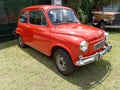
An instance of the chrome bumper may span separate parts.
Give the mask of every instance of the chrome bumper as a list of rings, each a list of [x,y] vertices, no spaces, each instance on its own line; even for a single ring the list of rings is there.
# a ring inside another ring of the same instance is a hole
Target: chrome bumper
[[[91,56],[85,57],[82,58],[82,56],[80,60],[75,63],[76,66],[82,66],[90,63],[98,60],[102,58],[105,53],[106,55],[106,53],[111,51],[112,45],[111,44],[107,44],[106,48],[100,52],[98,52],[95,54]]]
[[[105,28],[117,28],[115,29],[120,28],[120,25],[105,25]]]

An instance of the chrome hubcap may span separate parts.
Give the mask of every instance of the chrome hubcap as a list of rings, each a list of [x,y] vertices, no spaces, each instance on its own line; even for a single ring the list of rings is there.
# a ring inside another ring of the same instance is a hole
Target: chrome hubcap
[[[67,69],[67,65],[64,57],[60,55],[57,55],[56,59],[56,63],[58,67],[61,71],[65,71]]]
[[[22,46],[23,45],[22,40],[22,39],[19,35],[18,40],[20,45]]]

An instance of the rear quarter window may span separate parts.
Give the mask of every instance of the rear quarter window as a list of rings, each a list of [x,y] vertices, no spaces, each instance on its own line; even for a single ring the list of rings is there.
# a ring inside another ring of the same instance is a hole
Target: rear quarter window
[[[27,23],[27,12],[25,12],[21,14],[20,17],[20,22],[23,23]]]

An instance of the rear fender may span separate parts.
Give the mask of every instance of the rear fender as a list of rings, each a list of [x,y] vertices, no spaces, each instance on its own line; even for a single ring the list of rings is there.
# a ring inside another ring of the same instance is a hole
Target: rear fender
[[[20,35],[23,39],[24,42],[24,34],[22,29],[18,28],[16,28],[16,35]]]

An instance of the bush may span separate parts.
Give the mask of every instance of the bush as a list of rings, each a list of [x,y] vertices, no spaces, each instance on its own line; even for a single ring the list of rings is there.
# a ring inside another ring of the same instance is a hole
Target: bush
[[[77,13],[78,13],[80,21],[82,22],[80,23],[87,23],[87,21],[88,17],[82,9],[79,9]]]
[[[91,20],[91,12],[93,9],[94,8],[97,6],[106,6],[111,3],[109,2],[112,0],[65,0],[65,2],[66,6],[71,7],[77,14],[82,23],[89,23]],[[118,0],[114,0],[116,1]]]
[[[95,5],[95,0],[69,0],[65,2],[67,6],[73,8],[71,9],[75,9],[74,10],[77,14],[79,19],[80,19],[82,23],[87,23],[91,21],[91,11]],[[73,4],[73,2],[74,2],[74,3]]]

